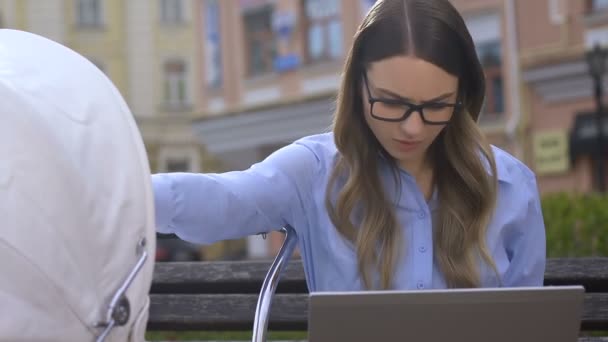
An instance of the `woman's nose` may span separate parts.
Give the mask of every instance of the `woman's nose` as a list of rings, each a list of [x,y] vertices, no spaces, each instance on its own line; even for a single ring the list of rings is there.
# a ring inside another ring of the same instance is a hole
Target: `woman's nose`
[[[408,136],[416,136],[420,135],[423,130],[425,124],[419,111],[413,111],[405,120],[400,123],[400,127],[404,133]]]

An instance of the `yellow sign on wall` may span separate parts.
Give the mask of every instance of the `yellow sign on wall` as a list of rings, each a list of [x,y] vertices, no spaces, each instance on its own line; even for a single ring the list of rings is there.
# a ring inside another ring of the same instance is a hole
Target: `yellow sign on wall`
[[[570,167],[568,135],[567,131],[563,130],[557,130],[553,131],[547,131],[536,133],[533,139],[533,147],[535,170],[538,175],[545,174],[562,173],[568,171]]]

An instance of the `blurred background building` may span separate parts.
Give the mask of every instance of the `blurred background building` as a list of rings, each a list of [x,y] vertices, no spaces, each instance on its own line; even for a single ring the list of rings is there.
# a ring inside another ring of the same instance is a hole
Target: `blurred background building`
[[[359,23],[374,1],[369,0],[0,0],[0,22],[2,26],[38,33],[71,47],[90,59],[113,80],[128,102],[138,122],[148,150],[152,169],[156,172],[175,171],[210,172],[244,169],[287,143],[306,135],[326,131],[330,124],[343,61]],[[487,77],[487,94],[480,125],[490,141],[521,159],[537,173],[542,194],[560,191],[585,192],[597,190],[600,176],[606,181],[605,164],[606,150],[598,150],[597,99],[606,80],[591,77],[585,54],[595,45],[608,46],[608,0],[452,0],[464,17],[477,47]],[[204,259],[274,256],[282,238],[280,234],[271,234],[267,240],[258,236],[237,241],[225,242],[201,249]]]

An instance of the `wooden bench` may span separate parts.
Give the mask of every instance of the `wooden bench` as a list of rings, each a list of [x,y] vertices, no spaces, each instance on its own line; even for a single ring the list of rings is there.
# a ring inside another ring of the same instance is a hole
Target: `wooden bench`
[[[263,280],[271,265],[270,261],[239,261],[235,262],[161,263],[156,266],[151,294],[149,330],[209,330],[218,331],[251,330],[258,297]],[[581,327],[583,335],[591,331],[604,331],[607,337],[580,337],[579,342],[608,341],[608,258],[575,258],[571,259],[548,259],[545,281],[547,285],[566,285],[579,284],[585,286],[587,292],[585,300],[583,320]],[[307,290],[301,261],[295,258],[287,265],[279,283],[271,308],[269,330],[288,330],[305,331],[307,327]]]

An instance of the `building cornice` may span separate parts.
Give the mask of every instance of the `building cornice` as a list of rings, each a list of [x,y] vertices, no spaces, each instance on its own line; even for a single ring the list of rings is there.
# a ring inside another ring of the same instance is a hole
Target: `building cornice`
[[[527,84],[547,103],[558,103],[564,101],[569,101],[578,100],[591,97],[593,88],[592,81],[588,74],[585,62],[580,59],[576,61],[571,61],[529,69],[523,72],[523,81]],[[605,86],[608,86],[608,78],[605,82]]]
[[[282,144],[292,141],[304,136],[329,131],[335,103],[331,97],[287,105],[275,106],[268,108],[229,115],[218,116],[211,119],[196,121],[193,126],[195,134],[210,153],[222,153],[246,149],[255,146]]]

